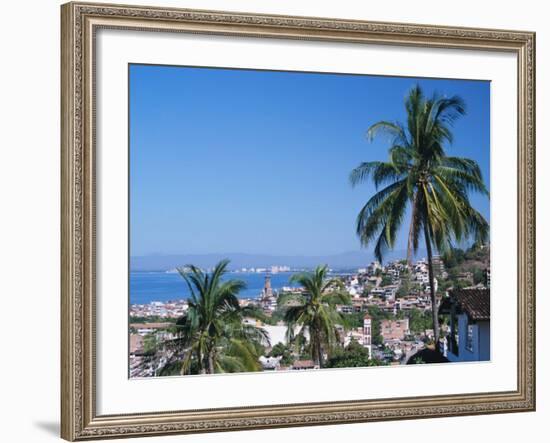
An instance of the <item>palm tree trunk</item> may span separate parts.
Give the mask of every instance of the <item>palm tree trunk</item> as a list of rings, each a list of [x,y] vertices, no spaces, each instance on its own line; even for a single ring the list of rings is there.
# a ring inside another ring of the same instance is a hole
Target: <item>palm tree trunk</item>
[[[318,346],[318,350],[319,360],[318,364],[320,369],[322,369],[323,365],[323,350],[322,345],[320,340],[319,339]]]
[[[208,353],[207,363],[208,365],[208,373],[210,374],[214,374],[215,371],[214,366],[214,354],[213,356],[214,351],[212,350],[211,349]]]
[[[417,194],[415,193],[413,200],[411,214],[411,220],[408,237],[407,252],[407,263],[409,267],[412,267],[412,256],[413,246],[414,232],[416,212],[417,200]]]
[[[321,351],[321,345],[319,337],[317,333],[315,332],[310,332],[310,343],[312,359],[315,365],[321,367],[321,358],[322,360]]]
[[[204,363],[204,358],[202,352],[198,351],[197,354],[197,362],[199,366],[199,372],[202,376],[203,375],[207,373],[205,364]]]
[[[431,239],[428,226],[425,220],[424,227],[424,235],[426,244],[428,259],[428,268],[430,288],[430,295],[432,307],[432,314],[434,334],[434,338],[436,350],[439,344],[439,329],[438,310],[435,289],[434,282],[434,278],[432,258],[432,250]]]

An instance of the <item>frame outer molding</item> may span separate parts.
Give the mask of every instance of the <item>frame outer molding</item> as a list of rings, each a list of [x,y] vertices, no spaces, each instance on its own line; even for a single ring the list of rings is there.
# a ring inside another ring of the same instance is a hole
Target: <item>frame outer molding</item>
[[[75,253],[74,246],[75,233],[74,224],[74,208],[77,203],[73,193],[75,189],[74,158],[74,148],[76,144],[74,138],[74,123],[73,119],[75,98],[74,63],[74,53],[73,14],[70,8],[62,6],[61,13],[61,119],[62,123],[61,130],[61,227],[61,320],[61,437],[72,440],[76,437],[75,423],[72,417],[77,403],[74,395],[80,390],[75,381],[75,359],[76,355],[74,327],[75,323],[74,310],[74,289],[73,282],[75,277],[74,262]]]
[[[61,6],[61,270],[61,437],[71,441],[115,437],[157,435],[282,427],[527,411],[535,411],[535,34],[530,32],[355,21],[338,19],[274,16],[255,14],[99,4],[73,2]],[[505,51],[517,53],[518,61],[518,386],[517,391],[443,396],[234,408],[175,412],[97,416],[95,410],[95,174],[94,153],[94,31],[102,27],[160,32],[183,32],[262,37]]]

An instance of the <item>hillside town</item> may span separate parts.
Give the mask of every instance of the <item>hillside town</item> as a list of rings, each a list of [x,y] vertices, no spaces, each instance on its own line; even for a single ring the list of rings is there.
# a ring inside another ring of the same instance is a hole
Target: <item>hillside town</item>
[[[428,264],[425,258],[408,264],[406,260],[394,260],[383,265],[376,261],[363,268],[350,271],[331,271],[330,276],[339,280],[350,302],[334,306],[343,321],[338,325],[340,345],[335,350],[325,351],[326,367],[371,366],[490,360],[489,324],[490,320],[490,294],[489,249],[485,245],[464,254],[459,251],[451,258],[433,257],[434,283],[437,299],[441,336],[438,343],[434,342],[432,324]],[[188,306],[186,299],[166,302],[152,302],[148,304],[135,304],[130,306],[130,358],[129,377],[148,377],[179,374],[179,363],[185,350],[175,345],[179,336],[178,320],[185,316]],[[273,289],[270,269],[266,268],[263,291],[255,298],[240,298],[241,307],[253,309],[262,315],[243,319],[243,322],[263,329],[269,337],[269,345],[265,346],[258,362],[262,371],[319,369],[307,349],[310,341],[306,330],[302,344],[290,339],[289,328],[285,321],[285,311],[289,305],[281,302],[291,296],[308,296],[305,288],[288,286]],[[272,270],[290,270],[284,265]]]

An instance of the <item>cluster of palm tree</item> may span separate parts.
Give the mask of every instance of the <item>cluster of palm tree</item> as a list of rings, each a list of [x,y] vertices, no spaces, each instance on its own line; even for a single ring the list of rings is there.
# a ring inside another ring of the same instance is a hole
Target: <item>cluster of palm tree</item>
[[[486,242],[489,232],[487,220],[470,204],[469,193],[476,192],[489,196],[484,184],[480,168],[474,160],[447,155],[445,146],[453,143],[452,125],[455,120],[466,113],[464,101],[458,95],[448,98],[439,96],[425,97],[420,86],[415,86],[410,91],[405,101],[407,123],[383,121],[374,124],[368,129],[367,136],[371,140],[380,133],[390,137],[389,158],[387,162],[375,161],[363,162],[350,173],[350,181],[353,187],[368,180],[373,181],[377,191],[367,202],[360,211],[357,218],[357,234],[363,246],[375,243],[374,252],[380,263],[386,251],[394,246],[397,234],[410,212],[407,258],[410,265],[413,253],[417,252],[422,237],[427,251],[430,293],[435,341],[439,341],[439,328],[432,256],[435,250],[444,255],[453,243],[472,238],[477,242]]]
[[[263,314],[254,308],[239,306],[238,293],[246,287],[242,280],[229,279],[223,280],[229,262],[225,260],[218,263],[210,274],[192,265],[177,270],[187,283],[190,294],[187,313],[178,319],[176,326],[177,338],[170,343],[178,349],[183,351],[181,374],[208,374],[228,372],[248,372],[261,370],[259,359],[262,353],[264,345],[270,345],[268,335],[263,328],[245,321],[248,318],[262,319]],[[309,347],[313,361],[319,368],[323,366],[325,354],[330,355],[331,350],[341,343],[341,328],[345,321],[335,308],[336,304],[350,304],[350,297],[343,289],[341,280],[334,278],[328,278],[328,266],[319,266],[312,273],[306,272],[291,276],[291,282],[300,284],[304,291],[299,294],[289,294],[280,298],[279,305],[286,308],[285,317],[289,342],[297,345],[306,341],[306,333],[309,337]]]

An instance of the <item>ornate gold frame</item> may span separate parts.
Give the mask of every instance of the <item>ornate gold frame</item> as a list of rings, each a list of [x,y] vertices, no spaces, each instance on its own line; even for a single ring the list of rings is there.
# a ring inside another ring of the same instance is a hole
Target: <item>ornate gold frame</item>
[[[189,433],[418,418],[523,411],[533,411],[535,407],[535,34],[530,32],[493,30],[296,17],[101,4],[69,3],[61,7],[62,143],[62,221],[61,386],[61,436],[69,441],[113,437]],[[518,62],[518,389],[506,392],[307,404],[100,416],[95,413],[94,331],[95,327],[94,301],[95,296],[94,87],[94,32],[105,27],[123,29],[296,39],[503,51],[516,53]]]

